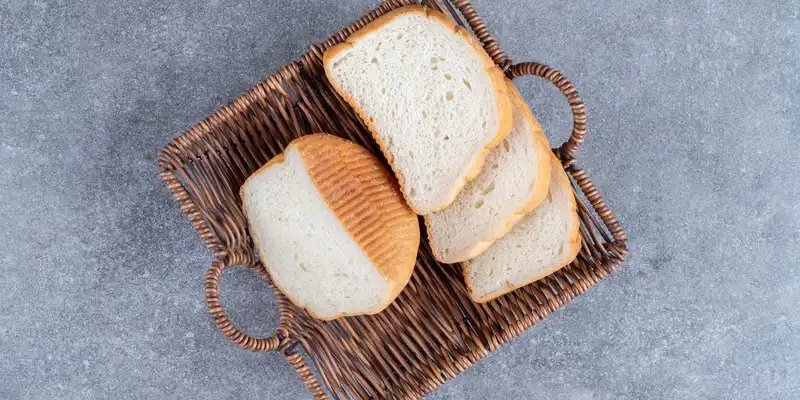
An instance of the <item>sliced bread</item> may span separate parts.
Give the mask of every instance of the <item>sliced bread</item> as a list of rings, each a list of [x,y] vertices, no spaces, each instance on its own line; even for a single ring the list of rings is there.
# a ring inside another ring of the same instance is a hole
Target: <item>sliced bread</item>
[[[495,242],[482,254],[464,264],[464,276],[471,298],[477,302],[485,302],[540,279],[556,271],[573,260],[580,250],[580,238],[579,233],[580,223],[576,208],[576,202],[570,182],[556,156],[551,156],[551,179],[547,198],[531,213],[526,216],[505,236]]]
[[[465,183],[478,175],[488,151],[510,133],[512,117],[504,75],[470,34],[441,13],[416,5],[396,9],[377,19],[351,36],[346,41],[330,48],[324,53],[324,66],[327,77],[334,88],[353,108],[370,131],[396,174],[407,202],[417,213],[423,215],[442,209],[452,202]]]
[[[264,264],[277,287],[296,305],[305,309],[316,318],[330,320],[341,316],[377,313],[389,305],[405,286],[414,268],[420,237],[418,218],[407,205],[391,172],[373,155],[357,144],[331,135],[315,134],[295,139],[282,154],[274,158],[248,178],[241,188],[240,193],[252,236]]]
[[[525,215],[537,207],[545,198],[548,192],[551,172],[551,152],[549,143],[538,122],[510,80],[508,86],[513,105],[513,132],[488,154],[484,168],[474,180],[467,183],[454,202],[444,209],[424,216],[433,256],[441,262],[448,263],[464,262],[481,254],[496,240],[506,234]]]

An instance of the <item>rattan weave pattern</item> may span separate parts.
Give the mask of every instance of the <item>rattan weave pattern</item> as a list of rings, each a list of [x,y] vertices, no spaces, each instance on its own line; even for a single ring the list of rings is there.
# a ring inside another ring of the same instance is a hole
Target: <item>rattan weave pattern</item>
[[[578,196],[582,247],[577,259],[563,269],[539,281],[484,304],[472,303],[466,291],[459,266],[438,264],[432,257],[427,242],[423,239],[412,279],[395,302],[382,312],[373,316],[349,317],[329,322],[318,321],[291,304],[274,286],[256,256],[238,195],[239,187],[250,174],[283,150],[293,138],[316,132],[332,133],[359,143],[382,158],[372,138],[349,107],[328,84],[321,62],[323,51],[390,10],[417,2],[410,0],[389,0],[292,62],[168,144],[157,157],[161,175],[182,210],[214,256],[204,284],[209,311],[221,332],[238,345],[252,351],[280,351],[315,398],[418,398],[430,392],[597,283],[622,263],[627,252],[625,233],[584,171],[577,166],[576,153],[587,132],[585,108],[574,86],[559,72],[536,62],[513,64],[468,0],[425,0],[423,4],[452,15],[457,23],[468,25],[496,64],[511,78],[536,75],[554,83],[568,99],[573,115],[573,129],[569,139],[555,151],[589,205]],[[218,288],[223,270],[239,266],[251,268],[273,289],[281,316],[276,335],[255,339],[236,329],[221,307]],[[297,345],[305,347],[307,358],[300,355]]]

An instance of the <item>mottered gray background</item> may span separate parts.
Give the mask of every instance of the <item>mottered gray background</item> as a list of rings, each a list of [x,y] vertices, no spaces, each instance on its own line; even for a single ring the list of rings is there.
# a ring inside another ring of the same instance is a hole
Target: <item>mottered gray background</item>
[[[590,131],[579,157],[630,235],[632,254],[622,270],[432,394],[433,399],[541,398],[560,399],[786,399],[800,397],[800,213],[799,190],[800,5],[792,0],[547,2],[518,0],[477,0],[475,5],[510,56],[517,61],[538,60],[562,70],[577,86],[588,107]],[[2,0],[0,4],[0,337],[0,399],[300,399],[310,397],[280,355],[248,353],[225,341],[205,311],[201,283],[210,257],[156,174],[155,155],[169,140],[376,4],[372,1],[302,1]],[[274,300],[259,278],[247,271],[230,271],[222,284],[224,303],[238,326],[257,336],[273,332],[277,320]],[[554,144],[566,139],[570,126],[567,105],[555,88],[531,78],[518,82]]]

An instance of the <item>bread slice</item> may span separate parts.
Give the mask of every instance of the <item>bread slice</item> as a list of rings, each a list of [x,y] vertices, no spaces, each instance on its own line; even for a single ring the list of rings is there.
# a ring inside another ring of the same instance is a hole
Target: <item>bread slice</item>
[[[509,92],[513,105],[513,132],[487,156],[485,166],[479,175],[465,186],[453,203],[444,209],[424,216],[433,256],[442,263],[453,263],[466,261],[479,255],[495,241],[507,233],[517,222],[534,209],[544,200],[548,192],[551,172],[551,152],[549,143],[536,119],[525,102],[512,83],[508,82]]]
[[[375,314],[388,306],[406,285],[414,267],[420,239],[418,218],[404,201],[394,177],[376,157],[355,143],[326,134],[315,134],[295,139],[282,154],[274,158],[248,178],[240,190],[244,210],[250,225],[250,231],[264,264],[277,287],[296,305],[305,309],[315,318],[329,320],[348,315]]]
[[[471,298],[477,302],[486,302],[518,288],[538,280],[556,271],[573,260],[580,250],[580,238],[579,234],[580,222],[577,214],[576,203],[570,182],[556,156],[551,156],[551,178],[548,196],[542,204],[524,218],[505,236],[498,240],[482,254],[464,264],[464,276]]]
[[[345,42],[332,47],[324,53],[324,66],[327,77],[334,88],[353,108],[370,131],[396,174],[407,202],[417,213],[423,215],[442,209],[452,202],[465,183],[478,175],[488,151],[510,133],[512,117],[504,75],[465,28],[456,26],[451,19],[436,11],[417,5],[396,9],[377,19],[348,38]]]

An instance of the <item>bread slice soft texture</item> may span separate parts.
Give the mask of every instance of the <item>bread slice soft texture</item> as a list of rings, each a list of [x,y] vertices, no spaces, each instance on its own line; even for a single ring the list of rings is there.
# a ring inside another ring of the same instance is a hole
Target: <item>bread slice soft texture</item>
[[[372,134],[394,171],[407,201],[414,211],[422,215],[442,209],[452,202],[465,183],[475,177],[480,171],[487,153],[510,133],[512,118],[504,75],[465,28],[456,26],[451,19],[436,11],[417,5],[396,9],[379,18],[352,35],[344,42],[330,48],[324,53],[324,66],[327,77],[337,92],[349,103]]]
[[[509,92],[513,105],[513,132],[488,154],[483,170],[475,179],[466,184],[453,203],[444,209],[424,216],[433,256],[442,263],[453,263],[466,261],[477,256],[487,249],[493,242],[507,233],[515,224],[544,200],[548,192],[551,172],[551,152],[549,143],[536,119],[525,102],[512,83],[508,82]]]
[[[305,309],[315,318],[329,320],[348,315],[375,314],[388,306],[406,285],[414,267],[420,239],[419,219],[407,205],[392,174],[374,155],[355,143],[326,134],[314,134],[295,139],[282,154],[274,158],[248,178],[241,188],[240,193],[252,236],[264,264],[277,287],[296,305]]]
[[[485,302],[545,277],[571,262],[580,251],[580,238],[579,233],[580,223],[576,207],[576,201],[568,178],[557,158],[551,154],[551,179],[547,199],[532,212],[526,216],[505,236],[493,243],[484,253],[464,264],[464,276],[471,298],[477,302]]]

